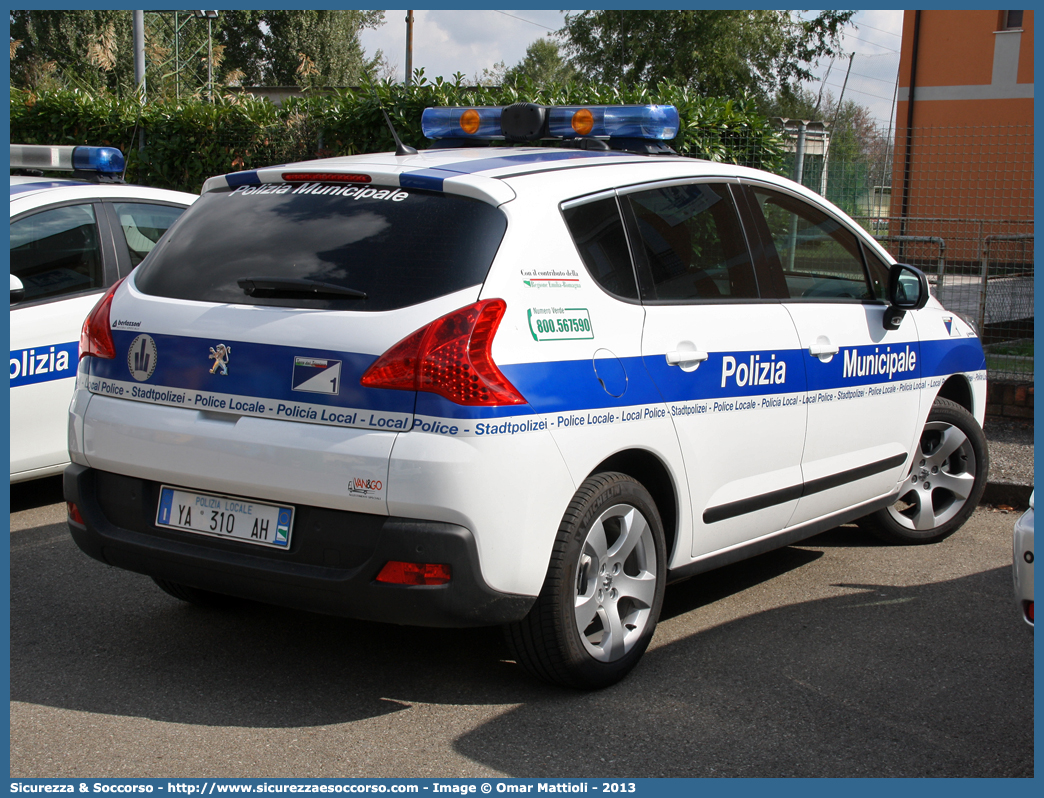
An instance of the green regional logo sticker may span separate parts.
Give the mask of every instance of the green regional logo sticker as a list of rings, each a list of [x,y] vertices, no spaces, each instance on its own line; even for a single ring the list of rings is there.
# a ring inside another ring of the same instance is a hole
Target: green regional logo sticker
[[[545,307],[528,309],[527,314],[530,331],[535,341],[577,340],[593,339],[594,335],[588,310],[584,308]]]

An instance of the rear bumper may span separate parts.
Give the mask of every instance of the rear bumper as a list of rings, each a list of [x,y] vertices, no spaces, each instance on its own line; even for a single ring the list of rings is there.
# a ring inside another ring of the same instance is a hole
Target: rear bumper
[[[160,483],[72,464],[64,473],[65,499],[76,504],[86,523],[68,522],[73,539],[86,554],[106,564],[211,591],[293,608],[367,620],[420,626],[455,627],[495,625],[520,619],[529,611],[536,598],[496,592],[482,578],[475,539],[469,529],[453,524],[297,505],[295,512],[295,526],[289,551],[273,551],[242,543],[160,528],[153,524]],[[403,586],[373,581],[388,560],[449,564],[453,580],[441,586]]]
[[[1013,571],[1016,602],[1023,620],[1030,626],[1034,626],[1033,612],[1034,594],[1034,577],[1033,573],[1034,553],[1034,511],[1031,507],[1017,521],[1014,528],[1013,563]]]

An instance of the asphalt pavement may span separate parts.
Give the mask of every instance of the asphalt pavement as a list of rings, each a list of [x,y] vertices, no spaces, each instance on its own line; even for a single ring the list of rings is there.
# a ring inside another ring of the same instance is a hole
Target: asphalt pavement
[[[1016,512],[981,506],[961,531],[936,546],[894,547],[879,543],[856,527],[845,527],[668,588],[663,616],[649,651],[633,675],[611,689],[580,694],[534,682],[511,660],[496,629],[440,630],[385,626],[243,603],[209,612],[175,601],[142,576],[112,569],[80,554],[67,534],[57,483],[12,490],[11,551],[11,777],[443,777],[868,776],[1001,777],[1033,775],[1033,632],[1016,616],[1011,581],[1011,541]]]

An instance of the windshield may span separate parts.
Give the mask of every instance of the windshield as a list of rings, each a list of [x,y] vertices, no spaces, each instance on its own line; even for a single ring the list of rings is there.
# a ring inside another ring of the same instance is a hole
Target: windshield
[[[497,208],[477,200],[436,192],[375,186],[364,192],[359,186],[309,183],[244,186],[206,193],[187,212],[139,269],[134,282],[143,293],[173,298],[237,304],[372,311],[391,310],[427,301],[483,282],[507,227],[506,217]],[[248,296],[239,280],[307,280],[352,290],[344,296],[258,291]]]

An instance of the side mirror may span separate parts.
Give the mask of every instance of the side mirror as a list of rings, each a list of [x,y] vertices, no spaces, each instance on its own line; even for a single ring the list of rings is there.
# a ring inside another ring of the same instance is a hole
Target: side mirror
[[[12,305],[23,300],[25,293],[24,286],[19,278],[13,274],[11,274],[11,303]]]
[[[891,267],[889,275],[888,296],[890,307],[885,311],[884,324],[886,329],[898,329],[907,310],[918,310],[925,306],[930,296],[928,281],[926,275],[919,269],[910,265],[897,263]]]

